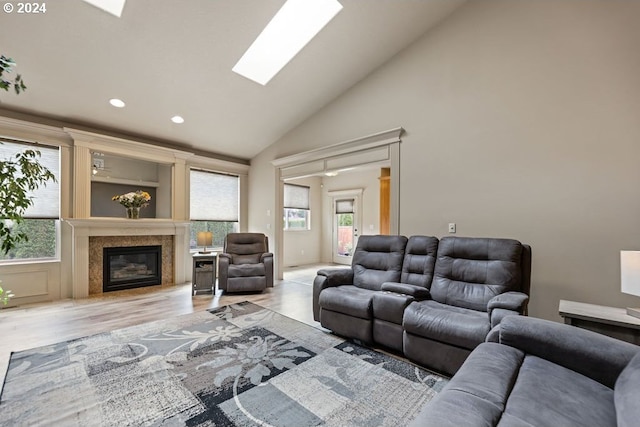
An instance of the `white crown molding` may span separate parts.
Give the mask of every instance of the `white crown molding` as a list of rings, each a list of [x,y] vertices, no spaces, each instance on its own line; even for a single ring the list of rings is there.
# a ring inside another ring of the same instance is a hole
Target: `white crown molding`
[[[57,127],[11,118],[0,116],[0,136],[8,138],[40,143],[46,145],[68,146],[72,144],[73,140],[68,133]]]
[[[92,150],[101,151],[131,157],[136,157],[145,160],[168,163],[183,162],[195,154],[186,151],[158,146],[127,139],[119,138],[81,130],[66,127],[62,129],[73,138],[74,145],[87,147]]]
[[[323,160],[333,157],[340,156],[363,151],[401,142],[400,136],[404,130],[402,127],[393,129],[335,144],[276,159],[271,162],[275,167],[280,168],[316,161]]]
[[[248,175],[250,167],[249,165],[242,164],[224,160],[217,159],[198,155],[194,155],[188,159],[188,166],[190,167],[197,168],[214,172],[228,173],[232,173],[240,175]]]

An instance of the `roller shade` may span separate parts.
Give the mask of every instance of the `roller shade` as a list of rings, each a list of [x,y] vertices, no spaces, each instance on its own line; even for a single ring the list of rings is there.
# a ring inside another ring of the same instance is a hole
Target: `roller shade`
[[[290,184],[284,184],[284,208],[295,209],[301,209],[308,210],[310,209],[309,198],[310,187]]]
[[[336,214],[341,214],[354,213],[354,199],[344,199],[342,200],[338,200],[335,202]]]
[[[39,151],[42,155],[37,160],[40,164],[50,170],[56,178],[56,182],[48,181],[30,194],[34,204],[28,208],[23,216],[24,218],[41,219],[59,219],[60,213],[60,152],[58,147],[52,147],[25,143],[13,142],[0,139],[0,158],[3,160],[15,160],[15,155],[26,150],[31,149]]]
[[[237,222],[239,219],[239,177],[235,176],[196,170],[190,170],[190,220],[199,220]]]

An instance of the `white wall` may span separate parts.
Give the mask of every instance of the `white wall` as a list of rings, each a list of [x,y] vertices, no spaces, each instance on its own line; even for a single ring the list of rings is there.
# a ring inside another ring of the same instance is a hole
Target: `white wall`
[[[640,299],[620,294],[619,250],[640,248],[640,169],[637,164],[640,154],[640,3],[621,0],[557,1],[499,1],[470,2],[421,39],[251,161],[249,227],[269,233],[260,214],[274,204],[275,176],[272,159],[401,126],[406,129],[401,146],[400,197],[400,233],[445,236],[447,222],[457,222],[459,236],[514,237],[533,246],[533,267],[530,315],[558,320],[558,301],[566,299],[617,306],[639,306]]]

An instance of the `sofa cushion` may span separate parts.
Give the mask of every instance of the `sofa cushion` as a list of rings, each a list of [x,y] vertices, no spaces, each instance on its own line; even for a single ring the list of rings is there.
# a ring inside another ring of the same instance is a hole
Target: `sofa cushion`
[[[438,246],[438,238],[430,236],[411,236],[408,240],[402,265],[401,282],[404,283],[423,287],[428,289],[431,285],[433,277]]]
[[[248,254],[258,254],[268,252],[268,239],[263,233],[228,233],[225,239],[224,252],[226,253],[247,255]]]
[[[249,264],[260,263],[261,261],[261,254],[241,254],[240,255],[232,254],[232,263],[240,265],[241,264]]]
[[[228,270],[228,278],[237,277],[244,277],[261,276],[265,276],[265,267],[264,263],[260,263],[256,264],[233,264],[229,265]]]
[[[321,308],[363,319],[372,319],[372,299],[375,292],[370,290],[364,289],[351,285],[344,285],[325,289],[320,293],[319,302]]]
[[[618,427],[629,427],[638,425],[640,418],[640,406],[638,403],[638,396],[640,396],[640,353],[638,353],[622,372],[615,383],[614,396]]]
[[[527,425],[536,426],[616,426],[613,390],[590,378],[544,359],[535,356],[527,355],[521,367],[516,381],[509,397],[502,419],[498,425],[502,427]]]
[[[490,325],[487,313],[448,305],[431,300],[411,303],[405,311],[403,318],[403,328],[408,333],[468,349],[473,349],[484,341],[490,329]]]
[[[353,285],[365,289],[376,290],[380,290],[382,283],[387,282],[399,282],[401,277],[402,264],[408,239],[404,236],[363,235],[359,237],[358,243],[352,259],[353,279]]]
[[[511,390],[518,374],[519,367],[524,359],[524,353],[516,349],[495,343],[483,343],[474,350],[460,369],[447,385],[431,402],[427,403],[416,419],[410,425],[416,427],[458,427],[495,426],[499,421]]]
[[[513,290],[519,290],[521,285],[521,274],[522,244],[516,240],[508,239],[486,238],[443,237],[440,241],[435,269],[434,278],[430,289],[433,299],[442,303],[486,312],[488,301],[496,295]]]

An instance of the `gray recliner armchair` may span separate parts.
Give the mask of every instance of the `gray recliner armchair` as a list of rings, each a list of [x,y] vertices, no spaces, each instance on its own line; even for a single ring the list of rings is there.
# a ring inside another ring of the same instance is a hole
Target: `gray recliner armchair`
[[[409,359],[449,375],[455,373],[474,348],[484,341],[492,328],[497,326],[503,318],[509,315],[526,314],[530,283],[531,251],[529,246],[512,239],[445,237],[440,240],[433,279],[429,292],[431,298],[410,303],[403,314],[403,352]]]
[[[267,236],[261,233],[230,233],[225,237],[223,253],[219,255],[218,271],[219,275],[218,282],[219,289],[229,292],[243,292],[262,291],[268,287],[273,287],[273,254],[269,252]]]

